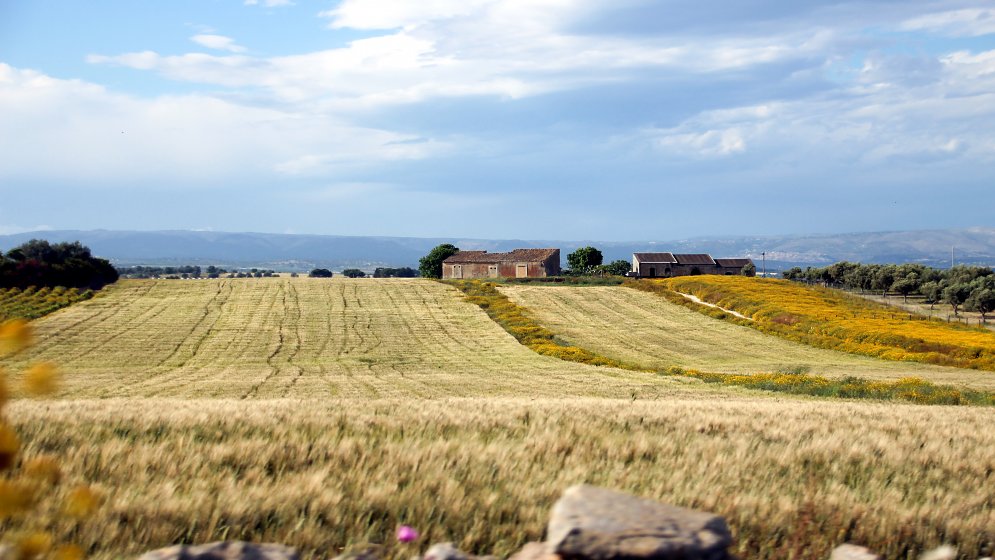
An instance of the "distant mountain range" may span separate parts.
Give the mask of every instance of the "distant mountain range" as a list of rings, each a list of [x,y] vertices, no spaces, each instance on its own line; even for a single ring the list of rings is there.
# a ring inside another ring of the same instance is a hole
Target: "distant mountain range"
[[[937,267],[950,266],[952,249],[954,263],[995,266],[995,228],[972,228],[958,230],[934,230],[790,236],[696,238],[666,241],[626,242],[380,237],[219,232],[207,231],[40,231],[0,236],[0,249],[5,251],[33,238],[47,239],[52,242],[79,241],[90,247],[95,255],[109,259],[117,266],[144,265],[213,265],[244,268],[254,267],[290,271],[303,271],[318,267],[336,269],[355,267],[370,270],[378,266],[417,266],[418,260],[439,243],[452,243],[463,249],[505,251],[516,248],[559,247],[564,261],[568,252],[589,244],[602,250],[606,262],[617,259],[631,260],[632,252],[657,251],[687,253],[709,253],[715,257],[751,257],[761,266],[764,252],[769,270],[778,270],[792,266],[821,266],[842,260],[870,263],[916,262]]]

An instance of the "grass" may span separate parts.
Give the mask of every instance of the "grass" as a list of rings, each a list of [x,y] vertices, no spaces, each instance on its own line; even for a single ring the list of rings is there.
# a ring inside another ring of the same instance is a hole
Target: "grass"
[[[494,283],[475,280],[461,280],[448,282],[465,294],[468,302],[478,305],[492,319],[522,344],[538,354],[557,358],[562,360],[590,365],[630,369],[640,369],[600,355],[558,339],[555,333],[537,323],[526,311],[501,292]]]
[[[693,379],[566,362],[531,352],[449,285],[419,280],[361,281],[280,278],[185,282],[133,281],[35,322],[37,345],[2,365],[10,372],[44,358],[63,365],[63,390],[50,400],[15,399],[5,411],[24,443],[23,458],[52,453],[62,458],[64,488],[93,482],[104,497],[103,505],[80,528],[52,520],[55,537],[83,544],[95,559],[120,558],[165,545],[228,539],[283,542],[300,548],[308,558],[329,557],[360,543],[383,543],[390,558],[410,558],[429,542],[452,540],[467,551],[508,555],[526,541],[541,538],[551,505],[566,486],[584,481],[725,515],[736,536],[735,552],[744,558],[825,558],[832,547],[847,540],[864,544],[896,560],[948,541],[970,558],[995,552],[993,408],[927,407],[887,402],[817,400],[783,393],[772,395]],[[415,525],[425,536],[416,545],[398,546],[390,536],[400,523]]]
[[[693,276],[654,281],[631,281],[628,286],[669,296],[671,300],[695,308],[696,304],[680,302],[674,292],[691,293],[704,301],[747,315],[752,321],[736,319],[718,310],[709,310],[709,314],[756,328],[762,332],[814,346],[897,361],[909,361],[976,369],[995,370],[995,333],[986,329],[919,319],[910,319],[908,314],[898,312],[893,308],[836,290],[806,286],[782,280],[724,276]]]
[[[567,363],[551,357],[537,356],[496,325],[476,306],[461,300],[455,288],[426,280],[372,280],[272,278],[198,281],[123,281],[107,294],[73,306],[36,322],[37,343],[29,351],[5,363],[10,371],[22,371],[29,362],[46,361],[58,364],[63,374],[60,396],[78,398],[140,397],[200,398],[435,398],[455,396],[517,396],[528,385],[536,396],[576,396],[627,397],[633,393],[650,395],[674,390],[674,382],[639,373]]]
[[[28,319],[36,319],[80,301],[84,301],[93,297],[93,292],[89,290],[80,290],[73,288],[56,287],[52,288],[44,287],[40,289],[29,287],[25,289],[13,288],[0,288],[0,322],[15,318]]]
[[[759,372],[810,373],[831,378],[858,377],[876,381],[895,381],[908,377],[919,377],[933,382],[980,390],[995,390],[995,376],[986,372],[910,362],[896,362],[818,348],[768,335],[746,326],[720,321],[646,292],[620,287],[598,287],[580,288],[564,287],[502,286],[498,289],[514,302],[526,308],[536,321],[558,335],[563,340],[604,356],[647,369],[659,370],[674,366],[686,369],[720,373],[751,374]]]
[[[862,543],[892,559],[915,557],[918,552],[945,542],[954,544],[967,559],[991,553],[995,538],[992,410],[857,402],[798,401],[734,395],[716,398],[700,393],[644,399],[539,398],[262,400],[114,399],[14,403],[10,413],[27,443],[26,455],[55,451],[65,457],[64,482],[97,481],[105,503],[77,532],[59,524],[55,533],[83,544],[97,559],[130,556],[158,546],[225,539],[284,542],[302,549],[307,557],[331,557],[346,547],[364,542],[383,543],[392,558],[408,558],[427,543],[450,539],[469,552],[508,555],[526,541],[541,538],[551,504],[568,485],[584,481],[725,515],[736,537],[735,551],[744,558],[827,558],[830,548],[844,541]],[[414,547],[397,546],[390,536],[400,523],[411,524],[425,535]]]

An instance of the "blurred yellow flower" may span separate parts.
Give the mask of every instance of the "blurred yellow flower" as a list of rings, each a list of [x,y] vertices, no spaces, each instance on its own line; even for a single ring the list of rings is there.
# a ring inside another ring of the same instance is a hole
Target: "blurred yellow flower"
[[[36,491],[31,485],[4,480],[0,480],[0,519],[10,517],[24,512],[30,509],[34,503],[36,498]]]
[[[84,551],[79,546],[70,544],[62,546],[55,550],[53,554],[53,560],[82,560],[85,556]]]
[[[31,344],[33,339],[32,329],[28,322],[22,319],[12,319],[0,324],[0,353],[11,353],[19,351],[25,348]]]
[[[25,463],[23,469],[24,475],[28,478],[53,485],[58,484],[61,478],[61,470],[58,463],[53,456],[42,456],[32,459]]]
[[[11,427],[4,423],[0,425],[0,470],[5,470],[11,467],[14,463],[18,451],[20,447],[20,442],[18,436]]]
[[[45,395],[53,393],[58,389],[58,375],[54,364],[47,362],[41,362],[32,366],[25,372],[23,381],[25,389],[28,393],[37,396]]]
[[[6,405],[9,400],[10,396],[9,390],[6,378],[7,378],[6,371],[0,366],[0,408]]]
[[[81,486],[72,490],[67,497],[64,508],[66,514],[77,519],[85,519],[98,507],[100,499],[97,493],[90,488],[85,486]]]
[[[45,554],[51,549],[52,543],[52,536],[46,533],[37,532],[24,537],[17,542],[17,550],[19,559],[31,559],[38,558]]]

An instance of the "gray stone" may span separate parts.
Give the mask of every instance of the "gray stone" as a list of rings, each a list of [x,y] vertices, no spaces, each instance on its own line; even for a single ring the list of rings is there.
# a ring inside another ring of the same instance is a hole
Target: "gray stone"
[[[341,553],[340,555],[336,556],[334,560],[380,560],[383,556],[383,545],[366,543],[354,545]]]
[[[523,546],[523,548],[508,558],[508,560],[559,560],[559,557],[552,553],[550,548],[546,543],[538,542],[530,542]]]
[[[568,489],[554,506],[547,529],[547,542],[551,552],[567,560],[723,560],[729,558],[727,550],[733,539],[724,519],[713,514],[686,509],[610,490],[579,484]]]
[[[957,555],[957,549],[949,545],[942,545],[942,546],[924,553],[920,556],[920,560],[955,560]]]
[[[456,548],[453,543],[449,542],[438,543],[430,547],[423,557],[423,560],[468,560],[468,555]]]
[[[295,549],[281,545],[268,543],[257,544],[240,541],[222,541],[195,546],[185,545],[177,545],[148,552],[139,557],[139,560],[298,560],[299,556]]]
[[[842,544],[834,549],[831,554],[830,560],[880,560],[880,556],[875,554],[865,547],[851,544]]]

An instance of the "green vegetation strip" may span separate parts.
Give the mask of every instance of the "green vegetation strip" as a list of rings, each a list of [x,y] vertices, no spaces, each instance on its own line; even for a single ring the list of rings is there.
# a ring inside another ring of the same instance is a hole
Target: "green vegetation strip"
[[[638,371],[643,369],[598,355],[585,349],[571,345],[557,338],[553,332],[540,325],[527,315],[526,310],[513,302],[503,294],[498,291],[494,283],[471,280],[461,280],[449,282],[466,295],[466,300],[477,305],[486,312],[488,316],[502,327],[522,344],[539,354],[554,357],[568,361],[600,366],[605,366]]]
[[[747,375],[711,373],[671,366],[660,370],[643,368],[601,356],[583,348],[570,345],[530,317],[525,308],[516,304],[498,290],[496,284],[477,280],[448,281],[465,295],[468,302],[476,304],[518,341],[538,353],[568,361],[665,375],[691,377],[707,383],[818,397],[893,400],[924,404],[995,406],[995,393],[934,384],[919,378],[910,377],[894,381],[872,381],[856,377],[834,379],[803,373],[760,373]],[[721,319],[727,314],[719,310],[694,303],[673,292],[657,292],[671,301],[697,309]]]
[[[90,290],[80,290],[76,288],[69,288],[59,287],[51,288],[45,287],[38,289],[32,286],[25,289],[13,288],[0,289],[0,322],[16,318],[32,320],[41,317],[77,302],[89,299],[95,294]]]

